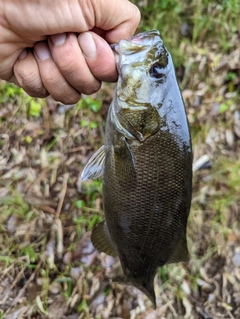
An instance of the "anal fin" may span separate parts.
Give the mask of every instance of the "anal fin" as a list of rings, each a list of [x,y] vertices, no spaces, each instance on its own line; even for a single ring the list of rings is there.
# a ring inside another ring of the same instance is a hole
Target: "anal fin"
[[[105,253],[114,257],[116,257],[118,254],[110,237],[109,231],[108,230],[107,225],[105,221],[104,221],[95,226],[95,227],[92,232],[91,239],[92,242],[95,248]]]

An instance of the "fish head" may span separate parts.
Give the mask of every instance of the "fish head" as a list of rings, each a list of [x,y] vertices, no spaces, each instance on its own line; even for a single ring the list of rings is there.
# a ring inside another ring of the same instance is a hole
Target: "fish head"
[[[119,75],[116,92],[118,101],[120,108],[152,106],[159,108],[163,101],[169,87],[169,79],[174,71],[173,63],[170,55],[163,43],[159,31],[154,30],[142,33],[141,33],[126,40],[122,40],[113,46],[113,50],[115,54],[117,67]]]

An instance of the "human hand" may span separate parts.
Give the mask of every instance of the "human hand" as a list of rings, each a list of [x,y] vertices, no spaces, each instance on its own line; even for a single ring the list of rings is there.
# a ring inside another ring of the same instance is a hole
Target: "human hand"
[[[135,32],[140,19],[140,13],[136,6],[127,0],[50,0],[0,0],[0,78],[16,84],[24,89],[30,96],[45,97],[49,94],[56,100],[66,103],[75,103],[80,99],[81,93],[91,94],[97,91],[101,85],[101,81],[115,81],[117,77],[114,55],[108,43],[115,43],[123,38],[127,38]]]

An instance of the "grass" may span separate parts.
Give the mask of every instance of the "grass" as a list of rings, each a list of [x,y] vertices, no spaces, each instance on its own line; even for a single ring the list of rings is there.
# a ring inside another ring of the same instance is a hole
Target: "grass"
[[[158,309],[154,312],[149,301],[136,289],[114,283],[110,285],[109,281],[119,269],[119,263],[103,254],[99,254],[92,249],[89,237],[91,229],[103,218],[100,180],[88,182],[81,186],[79,182],[79,175],[89,156],[102,145],[104,137],[104,122],[106,118],[106,108],[112,96],[112,87],[105,85],[97,95],[85,97],[74,106],[62,106],[48,98],[44,100],[30,98],[20,89],[11,84],[0,82],[0,187],[0,317],[10,318],[22,316],[28,318],[62,317],[74,315],[78,318],[108,318],[112,316],[123,318],[147,318],[151,311],[152,318],[239,318],[240,300],[238,253],[240,238],[240,197],[239,193],[240,167],[240,95],[239,56],[240,4],[238,0],[219,1],[145,0],[138,3],[143,15],[139,31],[155,28],[160,30],[167,47],[172,54],[176,67],[176,71],[185,102],[191,130],[194,152],[194,161],[207,154],[210,159],[206,166],[194,174],[193,197],[188,229],[188,239],[191,258],[189,263],[164,266],[159,270],[155,280],[158,299]]]
[[[147,31],[145,30],[156,29],[160,30],[165,43],[171,52],[176,66],[180,66],[187,61],[187,57],[182,50],[187,44],[195,45],[203,47],[211,45],[216,47],[217,51],[227,52],[233,45],[231,38],[233,34],[238,32],[239,28],[239,24],[240,4],[238,0],[220,0],[216,1],[206,0],[190,0],[186,1],[182,0],[147,0],[143,1],[135,0],[133,2],[141,8],[142,19],[140,25],[140,30]]]

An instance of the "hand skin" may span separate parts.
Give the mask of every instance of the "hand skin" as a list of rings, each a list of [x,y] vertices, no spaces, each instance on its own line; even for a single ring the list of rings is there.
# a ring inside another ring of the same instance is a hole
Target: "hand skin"
[[[80,99],[81,93],[91,94],[99,90],[102,81],[115,81],[117,77],[114,55],[108,43],[118,43],[121,39],[130,37],[135,31],[140,20],[140,13],[136,6],[127,0],[4,0],[0,0],[0,78],[13,83],[21,87],[30,95],[36,97],[45,97],[50,94],[54,99],[66,104],[76,103]]]

